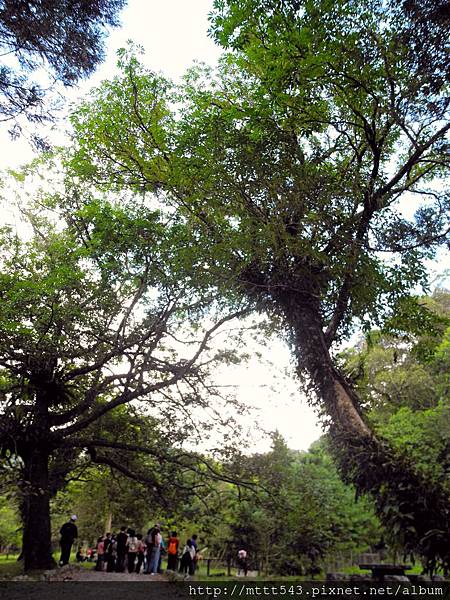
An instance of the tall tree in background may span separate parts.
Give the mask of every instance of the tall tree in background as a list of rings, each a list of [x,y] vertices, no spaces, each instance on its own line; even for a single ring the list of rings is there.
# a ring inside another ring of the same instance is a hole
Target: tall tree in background
[[[162,463],[176,493],[177,473],[192,473],[188,493],[193,494],[195,475],[219,476],[209,462],[192,452],[199,435],[195,428],[204,422],[211,426],[217,392],[207,375],[221,360],[236,360],[232,337],[216,351],[208,346],[222,325],[236,315],[231,313],[204,327],[198,323],[213,299],[194,295],[172,278],[167,258],[177,240],[168,224],[161,221],[159,213],[141,207],[132,213],[73,189],[64,196],[63,204],[72,208],[70,214],[59,209],[53,197],[47,211],[42,207],[26,212],[34,233],[29,241],[22,241],[6,227],[1,231],[0,322],[0,456],[21,468],[19,484],[25,569],[46,568],[52,565],[49,504],[52,496],[61,488],[80,453],[94,463],[111,467],[131,478],[143,482],[160,502],[163,491]],[[60,216],[54,223],[49,217],[55,212]],[[190,440],[190,449],[183,446],[184,439]]]
[[[372,427],[400,454],[407,455],[417,471],[423,473],[428,480],[440,484],[450,499],[450,384],[448,376],[450,369],[450,292],[438,288],[432,296],[419,299],[438,317],[433,336],[415,332],[384,333],[380,330],[371,332],[355,347],[342,352],[343,368],[353,383]],[[389,537],[401,545],[402,530],[387,531]],[[432,560],[426,567],[430,572],[435,566]],[[446,545],[445,532],[441,532],[442,544]],[[419,497],[422,490],[418,489],[414,491]]]
[[[315,442],[306,453],[289,450],[281,436],[276,432],[272,437],[272,448],[270,452],[243,458],[241,465],[255,477],[263,489],[256,495],[245,491],[235,502],[228,518],[236,551],[242,546],[250,550],[253,561],[260,563],[264,572],[295,575],[316,574],[337,552],[350,550],[356,553],[366,551],[381,535],[378,522],[373,511],[373,506],[366,498],[355,502],[354,488],[345,485],[340,478],[329,454],[325,437]]]
[[[380,514],[389,528],[403,531],[405,548],[449,561],[450,518],[447,495],[438,482],[428,482],[405,457],[401,458],[368,426],[358,396],[333,357],[333,345],[346,338],[356,325],[366,329],[376,325],[433,328],[433,317],[411,294],[413,287],[427,284],[424,262],[447,237],[449,196],[442,181],[448,167],[448,102],[444,84],[448,73],[438,61],[427,65],[426,56],[417,56],[411,41],[412,20],[399,19],[398,11],[379,1],[302,1],[216,0],[211,33],[228,50],[217,72],[199,67],[192,70],[179,88],[142,68],[136,59],[122,54],[123,77],[106,84],[75,114],[76,146],[72,166],[78,174],[105,185],[160,194],[161,202],[177,209],[193,232],[188,257],[177,264],[198,286],[215,285],[229,298],[249,298],[256,310],[270,312],[288,335],[301,374],[330,420],[332,437],[339,452],[342,471],[359,489],[374,494]]]
[[[45,108],[44,100],[49,90],[57,83],[71,87],[81,78],[89,76],[104,57],[104,40],[107,27],[118,26],[118,14],[125,4],[125,0],[0,0],[0,52],[2,59],[0,66],[0,121],[10,121],[24,115],[32,122],[39,122],[50,117],[50,112]],[[16,134],[21,127],[16,123]]]

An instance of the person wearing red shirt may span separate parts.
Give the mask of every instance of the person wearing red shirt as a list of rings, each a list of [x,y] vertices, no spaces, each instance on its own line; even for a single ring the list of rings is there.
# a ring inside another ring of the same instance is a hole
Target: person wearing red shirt
[[[178,557],[179,539],[177,536],[177,532],[173,531],[170,536],[168,542],[168,546],[167,551],[168,557],[167,570],[176,571],[177,569]]]

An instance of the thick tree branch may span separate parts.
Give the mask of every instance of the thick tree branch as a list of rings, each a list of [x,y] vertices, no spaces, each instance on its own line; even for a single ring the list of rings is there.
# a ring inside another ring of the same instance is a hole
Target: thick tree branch
[[[137,399],[143,398],[156,391],[172,386],[186,376],[204,350],[211,336],[225,323],[235,318],[239,318],[249,313],[249,309],[243,309],[227,315],[218,321],[214,326],[207,330],[197,350],[190,359],[181,363],[173,376],[162,381],[153,383],[147,385],[141,384],[133,391],[125,389],[112,400],[100,406],[84,419],[57,431],[59,436],[70,435],[86,428],[92,423],[105,414],[117,407]],[[88,406],[89,401],[85,401],[84,406]]]
[[[393,177],[391,178],[389,182],[374,192],[374,200],[377,204],[377,208],[381,208],[385,205],[382,201],[385,196],[391,193],[396,185],[400,182],[402,178],[410,172],[412,168],[419,160],[426,151],[437,141],[444,138],[445,134],[450,130],[450,122],[442,127],[424,143],[416,147],[414,152],[410,156],[409,158]]]
[[[179,452],[175,454],[162,453],[161,451],[149,447],[118,442],[110,442],[106,440],[90,439],[67,439],[63,441],[63,447],[70,447],[87,448],[90,452],[92,448],[106,448],[120,450],[127,452],[146,454],[176,465],[183,469],[187,469],[201,475],[205,474],[199,469],[199,465],[207,469],[209,478],[253,489],[257,487],[255,483],[250,481],[242,481],[233,477],[228,476],[218,471],[211,466],[210,462],[203,457],[195,453]]]

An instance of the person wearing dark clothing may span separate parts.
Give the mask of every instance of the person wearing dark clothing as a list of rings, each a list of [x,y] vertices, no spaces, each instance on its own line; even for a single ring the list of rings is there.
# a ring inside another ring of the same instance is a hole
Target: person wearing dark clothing
[[[105,552],[105,558],[107,566],[107,572],[114,572],[116,568],[117,548],[116,534],[113,534]]]
[[[246,550],[241,548],[238,552],[237,559],[238,571],[237,573],[239,576],[242,569],[244,572],[244,576],[247,576],[248,571],[247,554]]]
[[[126,528],[124,525],[117,536],[117,557],[116,572],[123,572],[125,568],[125,560],[127,549],[128,534],[126,532]]]
[[[77,519],[76,515],[72,515],[71,519],[61,527],[60,532],[61,537],[60,540],[61,552],[60,563],[59,561],[60,567],[69,563],[71,548],[75,540],[78,536],[78,531],[75,522]]]
[[[189,570],[189,575],[194,575],[197,567],[198,558],[197,554],[198,552],[197,537],[199,537],[195,534],[194,533],[191,537],[191,541],[192,547],[194,550],[194,552]]]
[[[106,554],[108,553],[108,549],[111,543],[111,533],[106,533],[106,535],[103,541],[104,541],[104,553]]]
[[[184,547],[180,562],[179,572],[185,574],[185,578],[186,576],[191,573],[193,558],[195,554],[195,549],[192,543],[192,539],[189,539]]]

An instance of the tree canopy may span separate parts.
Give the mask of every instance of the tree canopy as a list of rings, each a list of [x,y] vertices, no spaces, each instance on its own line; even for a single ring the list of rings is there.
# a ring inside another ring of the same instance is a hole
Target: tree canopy
[[[450,438],[449,419],[449,384],[448,380],[449,362],[449,291],[438,289],[429,297],[425,297],[420,300],[440,316],[440,325],[433,336],[426,335],[418,336],[405,334],[398,336],[377,331],[370,332],[364,341],[341,354],[345,370],[353,381],[372,423],[392,445],[412,457],[417,468],[448,486]]]
[[[251,549],[253,556],[258,556],[265,573],[314,575],[336,554],[350,550],[356,553],[365,551],[380,538],[380,527],[370,502],[364,499],[356,502],[353,488],[343,484],[332,461],[324,438],[314,443],[308,451],[300,453],[289,450],[281,435],[274,431],[271,452],[251,456],[242,461],[242,468],[252,474],[263,488],[256,494],[244,491],[239,499],[233,502],[231,514],[225,518],[230,527],[234,545]]]
[[[118,14],[125,4],[127,0],[96,0],[87,2],[63,0],[1,0],[0,5],[0,49],[2,56],[2,63],[0,67],[0,121],[14,120],[24,114],[32,122],[40,121],[50,116],[50,112],[45,108],[44,100],[49,88],[54,86],[57,82],[65,86],[74,85],[80,78],[89,76],[104,57],[104,40],[107,27],[118,26]],[[50,81],[43,81],[45,71]],[[19,132],[20,126],[16,122],[16,129],[11,131]]]
[[[188,259],[180,248],[180,277],[191,277],[198,288],[215,285],[232,301],[245,297],[256,310],[270,312],[290,341],[300,372],[329,416],[335,443],[347,449],[341,467],[361,490],[375,493],[384,521],[406,530],[405,547],[418,550],[430,530],[449,531],[446,497],[436,481],[430,486],[406,459],[401,459],[371,429],[357,395],[333,356],[333,345],[348,336],[355,324],[369,330],[372,326],[434,328],[430,314],[410,292],[417,286],[426,286],[425,261],[447,237],[449,195],[443,182],[448,164],[448,102],[444,86],[446,74],[441,63],[426,64],[415,58],[410,34],[395,8],[383,2],[273,2],[216,0],[210,33],[228,50],[216,72],[200,66],[191,70],[179,87],[145,69],[135,57],[121,53],[122,75],[104,83],[74,115],[75,143],[71,165],[76,174],[115,189],[129,188],[159,195],[162,204],[177,211],[192,234]],[[417,503],[409,491],[423,487],[429,511]],[[427,550],[443,559],[447,551],[438,541],[432,552],[427,539]],[[418,206],[412,218],[404,208],[412,205]],[[391,498],[400,510],[389,509]]]
[[[30,240],[22,240],[8,227],[2,228],[0,292],[2,303],[0,311],[1,340],[0,345],[0,449],[10,468],[19,466],[20,510],[24,525],[23,543],[26,568],[48,567],[51,562],[49,499],[64,486],[67,474],[75,467],[80,454],[97,464],[109,466],[150,487],[149,496],[164,501],[163,479],[173,479],[167,494],[176,493],[178,474],[186,471],[201,478],[206,471],[211,478],[227,477],[225,472],[216,473],[207,460],[194,453],[199,427],[228,425],[236,435],[238,427],[225,410],[220,419],[213,402],[221,396],[207,375],[220,361],[240,359],[232,334],[215,349],[213,341],[222,325],[243,312],[223,313],[206,326],[199,324],[207,307],[212,308],[215,298],[193,294],[173,279],[168,262],[177,235],[156,211],[144,208],[126,210],[71,186],[63,194],[45,198],[36,206],[25,211],[32,229]]]

